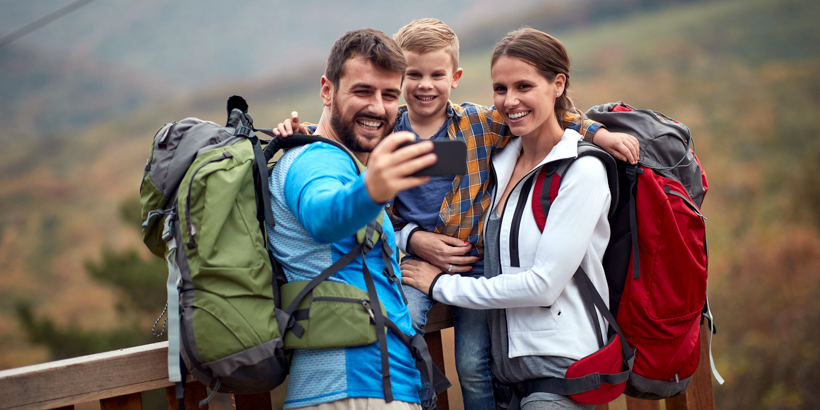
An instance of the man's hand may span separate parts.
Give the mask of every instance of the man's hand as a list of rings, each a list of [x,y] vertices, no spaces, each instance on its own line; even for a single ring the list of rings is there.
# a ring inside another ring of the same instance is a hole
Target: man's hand
[[[429,289],[433,281],[441,272],[441,270],[434,266],[424,261],[412,259],[404,262],[401,264],[402,283],[412,286],[426,294],[429,294]]]
[[[299,117],[298,112],[294,111],[291,114],[291,118],[280,123],[276,127],[272,129],[274,135],[278,136],[287,137],[292,135],[296,133],[306,134],[307,132],[305,126],[299,123]]]
[[[471,243],[445,235],[423,231],[418,231],[413,233],[407,246],[408,251],[421,258],[445,272],[450,273],[459,273],[471,271],[473,269],[469,265],[477,261],[478,258],[471,256],[462,256],[472,248]]]
[[[613,133],[604,128],[600,128],[594,135],[594,143],[606,151],[618,160],[627,161],[631,164],[637,164],[639,157],[639,152],[640,145],[637,139],[631,135],[623,133]]]
[[[416,141],[416,137],[411,132],[401,131],[387,136],[379,143],[370,155],[367,164],[368,169],[364,181],[366,189],[372,200],[377,203],[385,203],[394,197],[398,192],[419,186],[427,182],[430,177],[415,177],[411,175],[436,163],[436,155],[432,153],[433,143],[429,141],[424,141],[397,149],[402,144]]]

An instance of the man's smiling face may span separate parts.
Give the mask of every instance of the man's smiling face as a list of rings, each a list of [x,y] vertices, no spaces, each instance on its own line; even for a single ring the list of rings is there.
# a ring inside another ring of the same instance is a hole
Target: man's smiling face
[[[333,90],[331,124],[335,135],[349,148],[355,152],[371,152],[382,138],[392,133],[398,110],[403,75],[378,68],[360,56],[355,56],[345,61],[343,74],[340,78],[338,88]]]

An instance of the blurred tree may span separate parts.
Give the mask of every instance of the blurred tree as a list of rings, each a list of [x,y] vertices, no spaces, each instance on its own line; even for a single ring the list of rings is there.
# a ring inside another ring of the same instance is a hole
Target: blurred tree
[[[728,320],[718,320],[719,329],[716,338],[725,347],[721,350],[728,372],[725,385],[715,389],[716,399],[719,408],[732,409],[815,409],[820,401],[820,349],[816,346],[820,336],[820,278],[817,271],[820,264],[820,238],[814,230],[798,227],[783,227],[785,234],[773,239],[756,239],[739,248],[743,256],[721,280],[726,290],[719,299],[713,301],[714,311],[723,312]]]
[[[106,247],[102,251],[102,257],[99,262],[87,261],[86,268],[92,278],[99,283],[112,288],[117,294],[117,311],[121,318],[121,327],[108,330],[86,330],[74,324],[59,328],[49,316],[37,317],[30,302],[17,302],[16,309],[18,320],[31,342],[47,346],[54,360],[101,352],[158,341],[145,326],[148,321],[160,313],[165,304],[166,298],[164,282],[167,274],[167,266],[164,260],[151,256],[149,260],[142,258],[136,249],[116,251]],[[140,203],[137,197],[123,203],[120,208],[120,218],[129,226],[140,228]]]

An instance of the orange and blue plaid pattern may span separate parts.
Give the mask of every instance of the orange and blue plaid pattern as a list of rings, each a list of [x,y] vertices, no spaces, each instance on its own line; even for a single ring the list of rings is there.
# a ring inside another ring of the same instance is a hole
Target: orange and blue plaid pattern
[[[449,102],[448,113],[448,137],[452,140],[461,140],[467,144],[467,174],[456,176],[453,181],[453,189],[445,196],[440,207],[439,222],[434,232],[468,241],[474,245],[475,251],[469,253],[483,258],[483,239],[481,235],[483,228],[485,211],[490,207],[491,198],[489,190],[490,172],[490,158],[493,150],[504,147],[511,137],[500,113],[493,108],[469,103],[459,105]],[[600,123],[587,119],[578,122],[579,114],[567,113],[562,122],[564,127],[575,129],[587,139],[601,127]],[[408,221],[403,220],[400,215],[395,215],[395,207],[387,207],[395,229],[400,230]],[[406,110],[406,106],[401,106],[399,115]]]

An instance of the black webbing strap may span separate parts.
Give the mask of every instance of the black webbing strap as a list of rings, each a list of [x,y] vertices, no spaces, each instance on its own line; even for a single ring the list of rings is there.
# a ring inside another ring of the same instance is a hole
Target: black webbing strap
[[[392,262],[392,258],[393,252],[386,240],[386,234],[382,233],[381,239],[382,243],[382,256],[384,263],[386,267],[384,271],[384,275],[390,280],[395,283],[398,288],[401,295],[403,301],[405,305],[409,304],[403,290],[403,287],[400,280],[396,274],[393,268]]]
[[[615,374],[606,374],[594,373],[578,378],[570,378],[548,377],[527,380],[513,385],[513,389],[516,396],[523,399],[533,393],[540,392],[546,392],[566,396],[583,393],[600,388],[603,383],[612,385],[616,385],[627,381],[631,373],[629,370]]]
[[[574,276],[585,304],[592,318],[600,344],[602,344],[602,335],[595,308],[599,311],[619,337],[623,356],[623,368],[627,370],[612,374],[593,373],[582,377],[574,378],[547,377],[529,380],[512,385],[514,396],[507,410],[520,410],[520,399],[524,398],[535,392],[547,392],[566,396],[583,393],[600,388],[603,383],[614,385],[626,382],[631,374],[634,361],[634,353],[629,346],[615,319],[583,269],[579,267]]]
[[[385,324],[410,350],[416,360],[416,367],[424,378],[427,379],[431,386],[429,399],[432,406],[436,400],[435,394],[440,393],[452,386],[447,378],[433,362],[426,343],[422,335],[418,333],[411,337],[400,330],[398,326],[389,318],[385,318]]]
[[[359,244],[314,278],[301,290],[285,310],[285,313],[289,316],[291,316],[302,299],[317,286],[322,282],[327,279],[342,268],[351,262],[362,253],[363,244]]]
[[[634,359],[634,354],[621,330],[612,314],[599,294],[583,269],[579,267],[574,276],[579,287],[582,299],[591,299],[593,303],[598,310],[607,321],[609,325],[616,333],[619,336],[622,349],[624,364],[631,370]],[[591,314],[597,323],[597,316],[593,310]]]
[[[385,332],[385,317],[381,310],[381,306],[372,276],[366,264],[364,249],[361,254],[362,256],[362,268],[368,295],[370,299],[375,326],[377,339],[379,346],[381,358],[383,387],[385,396],[385,402],[389,403],[393,401],[392,388],[390,381],[388,350],[387,342]]]
[[[630,227],[632,242],[633,275],[634,279],[640,279],[640,267],[639,250],[637,224],[636,213],[636,204],[635,199],[636,195],[637,175],[643,172],[636,166],[627,166],[626,173],[630,183],[628,208],[629,206]]]
[[[255,173],[257,174],[259,183],[258,190],[260,192],[262,200],[262,206],[264,213],[264,219],[267,224],[272,225],[276,224],[272,213],[270,198],[270,193],[267,184],[267,163],[264,156],[259,139],[254,136],[250,140],[253,145]]]
[[[181,356],[180,357],[181,381],[175,383],[175,397],[178,403],[178,410],[185,410],[184,392],[186,381],[188,374],[188,370]]]
[[[577,285],[578,285],[582,298],[582,300],[590,316],[596,335],[598,341],[599,349],[604,347],[605,343],[603,338],[602,331],[598,318],[592,297],[588,294],[590,291],[586,284],[587,281],[582,283],[583,280],[580,275],[586,276],[580,265],[574,276]]]

